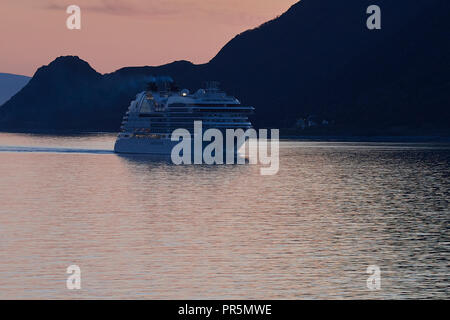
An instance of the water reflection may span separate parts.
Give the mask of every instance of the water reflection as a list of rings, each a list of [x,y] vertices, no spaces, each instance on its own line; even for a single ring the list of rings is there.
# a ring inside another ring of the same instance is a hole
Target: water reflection
[[[0,152],[0,298],[286,298],[448,298],[449,207],[450,191],[450,153],[448,145],[436,145],[297,142],[281,142],[280,172],[274,176],[260,176],[259,165],[175,166],[168,160],[145,156],[118,156],[114,154],[70,153],[30,153]],[[63,138],[59,141],[9,136],[0,136],[0,145],[16,145],[47,147],[94,148],[109,150],[115,138]],[[65,286],[66,267],[72,264],[80,265],[82,272],[82,291],[68,291]],[[382,272],[382,290],[373,292],[366,289],[366,267],[372,264],[379,265]]]
[[[150,166],[157,164],[174,165],[170,155],[148,154],[115,154],[126,162],[140,164],[144,165],[147,164]],[[238,155],[234,160],[234,164],[238,166],[238,163],[244,164],[244,165],[249,163],[249,159],[244,155]],[[223,165],[219,164],[210,165],[202,164],[198,164],[194,165],[192,160],[192,164],[185,164],[187,165],[181,164],[183,166],[206,167],[211,169]]]

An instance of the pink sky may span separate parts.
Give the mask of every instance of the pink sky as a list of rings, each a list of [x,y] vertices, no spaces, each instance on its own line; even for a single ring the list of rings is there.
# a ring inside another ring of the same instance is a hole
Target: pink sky
[[[198,64],[207,62],[231,39],[238,33],[254,27],[283,13],[298,0],[65,0],[0,0],[0,37],[1,41],[0,72],[32,75],[39,66],[47,64],[57,57],[63,55],[77,55],[89,62],[98,72],[107,73],[125,66],[158,65],[178,60],[188,60]],[[82,9],[82,30],[70,30],[66,29],[67,5],[76,4]]]

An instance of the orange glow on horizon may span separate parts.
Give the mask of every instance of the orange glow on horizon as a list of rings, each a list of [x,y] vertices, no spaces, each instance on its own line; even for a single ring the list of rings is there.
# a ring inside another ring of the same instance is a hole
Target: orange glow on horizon
[[[52,0],[3,0],[0,4],[1,13],[5,13],[0,21],[0,36],[3,42],[0,58],[0,72],[33,75],[37,68],[50,62],[60,55],[77,55],[90,63],[93,68],[102,73],[112,72],[124,66],[160,65],[177,60],[188,60],[194,63],[205,63],[212,59],[222,47],[238,33],[257,26],[285,12],[297,0],[212,0],[208,1],[190,0],[69,0],[56,1]],[[66,29],[67,6],[75,3],[82,8],[82,30],[70,30]]]

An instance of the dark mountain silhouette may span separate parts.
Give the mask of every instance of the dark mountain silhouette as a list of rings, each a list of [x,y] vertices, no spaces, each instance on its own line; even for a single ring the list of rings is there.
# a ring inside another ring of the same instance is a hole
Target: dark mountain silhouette
[[[30,79],[30,77],[19,75],[4,73],[0,73],[0,106],[7,101],[18,92],[27,84]]]
[[[122,117],[132,98],[139,92],[145,89],[149,76],[153,74],[181,74],[183,70],[195,66],[188,62],[177,62],[161,67],[146,67],[124,68],[110,74],[102,75],[98,73],[86,62],[75,56],[66,56],[57,58],[47,66],[40,67],[28,84],[8,102],[0,108],[0,129],[15,131],[117,131],[120,126]]]
[[[208,64],[196,65],[181,61],[158,67],[134,67],[124,68],[110,74],[100,75],[77,57],[60,57],[48,66],[40,68],[28,85],[0,109],[0,127],[4,130],[86,130],[115,131],[119,128],[122,116],[135,94],[144,89],[149,75],[171,75],[181,86],[193,89],[199,87],[204,80],[219,80],[226,91],[237,96],[242,102],[257,107],[253,121],[257,127],[294,128],[298,119],[313,115],[319,119],[326,119],[333,124],[324,131],[329,133],[400,134],[413,134],[448,133],[450,129],[450,3],[445,0],[366,0],[302,0],[278,18],[236,36]],[[380,6],[382,11],[382,30],[371,30],[366,29],[367,7],[373,4]]]

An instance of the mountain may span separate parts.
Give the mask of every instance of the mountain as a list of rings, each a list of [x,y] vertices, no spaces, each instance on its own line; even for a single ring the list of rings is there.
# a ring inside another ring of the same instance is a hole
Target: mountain
[[[115,131],[119,128],[122,116],[135,94],[144,89],[149,75],[171,75],[181,86],[193,89],[198,88],[204,80],[219,80],[226,91],[238,97],[242,102],[256,107],[256,113],[252,120],[257,127],[275,127],[293,130],[298,119],[314,115],[318,118],[327,119],[332,125],[323,130],[328,133],[349,134],[424,134],[449,133],[450,129],[450,3],[445,0],[369,0],[302,0],[293,6],[283,15],[256,28],[237,35],[207,64],[195,65],[184,60],[157,67],[128,67],[109,74],[100,75],[85,62],[76,57],[60,57],[47,66],[39,69],[26,87],[0,108],[0,128],[4,130],[76,130]],[[375,3],[381,8],[382,30],[368,30],[366,8]]]
[[[30,79],[30,77],[19,75],[4,73],[0,73],[0,106],[7,101],[18,92],[27,84]]]
[[[209,64],[210,74],[220,74],[227,86],[240,93],[240,97],[258,107],[257,122],[261,126],[291,127],[298,118],[314,114],[333,120],[345,131],[363,131],[394,132],[398,130],[405,132],[441,128],[450,128],[449,106],[450,98],[449,82],[450,68],[450,6],[448,1],[436,0],[407,1],[403,0],[349,0],[343,1],[303,0],[290,8],[284,15],[257,28],[240,34],[227,44]],[[375,3],[381,8],[382,30],[368,30],[366,26],[367,7]]]
[[[56,59],[48,65],[38,69],[28,84],[8,102],[0,108],[0,129],[8,131],[117,131],[120,126],[121,120],[131,100],[139,92],[145,89],[149,76],[153,74],[177,74],[188,66],[195,67],[190,62],[177,62],[160,67],[125,68],[110,74],[102,75],[97,72],[86,62],[76,56],[64,56]]]

